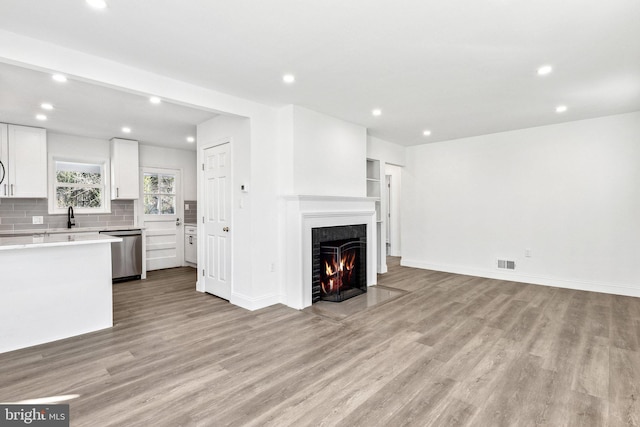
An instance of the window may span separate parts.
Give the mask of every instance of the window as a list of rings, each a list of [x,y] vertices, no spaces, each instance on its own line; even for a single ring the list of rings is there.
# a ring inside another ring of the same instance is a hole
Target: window
[[[144,207],[144,214],[149,215],[175,215],[176,211],[176,200],[175,175],[170,174],[145,172],[143,179]]]
[[[51,213],[65,213],[70,205],[76,212],[85,213],[100,213],[109,212],[108,196],[105,201],[106,188],[105,181],[105,163],[85,163],[69,161],[54,160],[53,193],[50,209]]]

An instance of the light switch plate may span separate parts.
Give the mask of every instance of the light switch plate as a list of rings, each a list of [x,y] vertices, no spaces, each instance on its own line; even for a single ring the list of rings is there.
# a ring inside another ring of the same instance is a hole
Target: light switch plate
[[[32,216],[32,224],[43,224],[43,216]]]

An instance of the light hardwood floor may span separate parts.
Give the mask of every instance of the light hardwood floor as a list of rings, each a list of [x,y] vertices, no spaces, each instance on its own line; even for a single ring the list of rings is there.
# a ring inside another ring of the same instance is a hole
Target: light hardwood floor
[[[619,426],[640,425],[640,299],[507,282],[400,267],[397,259],[390,259],[390,273],[379,277],[380,285],[407,291],[402,296],[339,321],[279,305],[251,313],[215,297],[194,291],[195,271],[187,268],[150,272],[148,280],[114,285],[114,328],[61,341],[0,355],[0,402],[56,395],[79,394],[71,402],[71,426],[156,426],[201,425],[300,426],[335,425],[346,426],[461,425],[479,426],[524,425]]]

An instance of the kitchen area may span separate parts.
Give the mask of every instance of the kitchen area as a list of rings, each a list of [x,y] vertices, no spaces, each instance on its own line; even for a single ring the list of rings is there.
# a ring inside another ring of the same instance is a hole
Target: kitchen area
[[[147,270],[197,265],[197,212],[195,126],[215,114],[156,100],[148,95],[133,94],[70,79],[61,83],[48,73],[0,63],[0,77],[10,88],[0,102],[0,264],[2,271],[0,286],[3,296],[0,303],[0,353],[112,327],[112,286],[127,286],[130,280],[145,279]],[[101,99],[101,104],[91,106],[90,99]],[[119,128],[115,123],[125,123],[126,127]]]
[[[74,237],[98,234],[120,237],[121,242],[112,242],[112,277],[114,281],[143,278],[145,274],[143,270],[142,227],[135,226],[134,201],[139,198],[138,171],[138,142],[113,138],[110,143],[110,153],[112,198],[109,203],[95,194],[106,188],[103,168],[65,161],[54,160],[50,162],[55,171],[55,178],[49,183],[46,129],[0,123],[0,183],[2,191],[0,195],[0,222],[2,226],[0,238],[13,238],[12,242],[23,242],[30,238],[40,243],[43,238]],[[91,209],[101,210],[99,214],[76,214],[75,211],[86,212]],[[51,186],[56,193],[55,202],[50,199],[48,192]]]

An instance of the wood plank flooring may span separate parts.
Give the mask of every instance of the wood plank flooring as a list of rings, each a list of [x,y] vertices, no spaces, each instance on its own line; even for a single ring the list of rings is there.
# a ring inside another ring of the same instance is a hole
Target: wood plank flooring
[[[528,426],[640,426],[640,299],[500,281],[402,267],[392,257],[388,274],[379,277],[380,285],[405,291],[401,297],[338,320],[278,305],[251,313],[210,295],[195,292],[195,271],[187,268],[150,272],[148,280],[114,285],[114,328],[0,355],[0,402],[11,402],[49,396],[78,394],[70,403],[72,426],[414,426]]]

